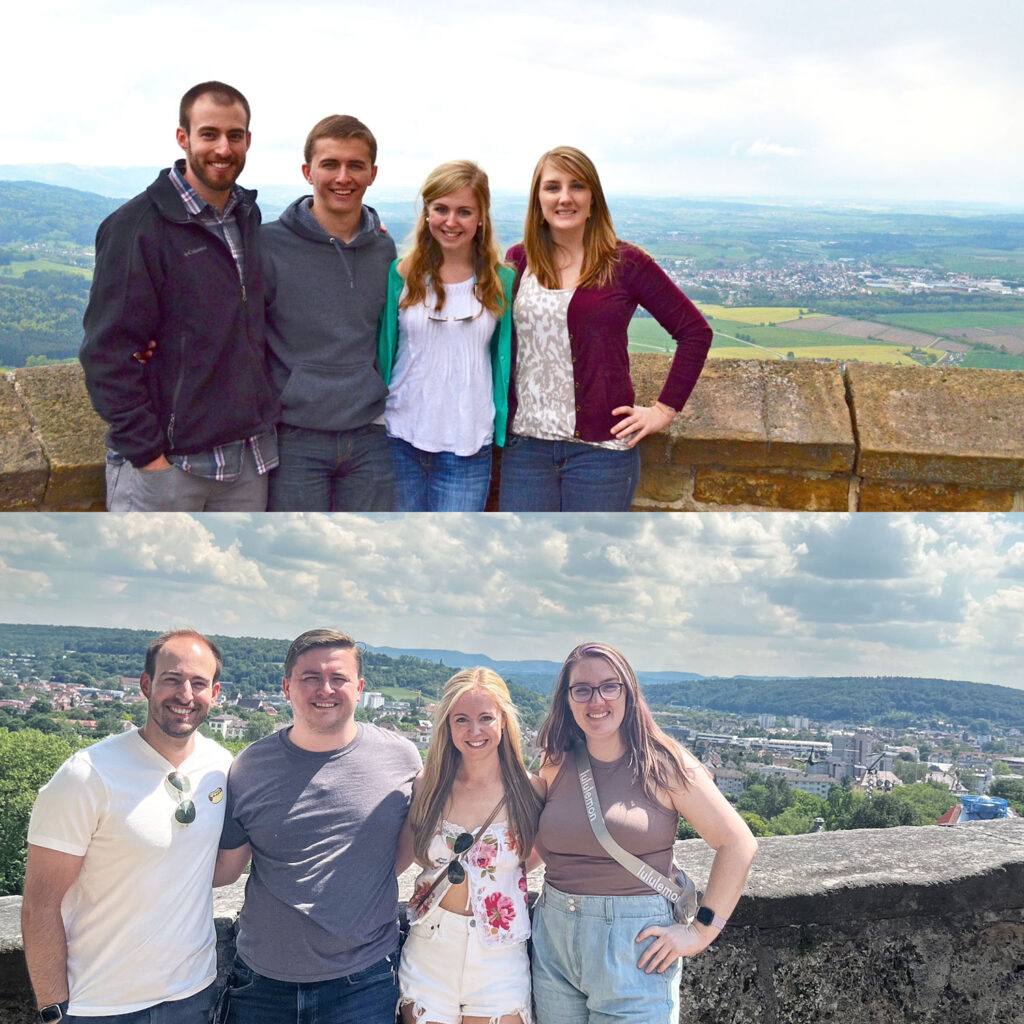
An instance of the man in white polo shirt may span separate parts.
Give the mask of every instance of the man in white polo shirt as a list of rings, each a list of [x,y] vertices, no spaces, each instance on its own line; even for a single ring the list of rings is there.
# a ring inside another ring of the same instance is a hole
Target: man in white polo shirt
[[[150,643],[139,685],[149,704],[146,725],[105,739],[72,755],[40,791],[30,820],[22,925],[25,953],[41,1021],[80,1024],[205,1024],[215,999],[216,941],[212,903],[212,878],[222,824],[229,752],[196,732],[218,694],[222,658],[214,643],[192,630],[166,633]]]

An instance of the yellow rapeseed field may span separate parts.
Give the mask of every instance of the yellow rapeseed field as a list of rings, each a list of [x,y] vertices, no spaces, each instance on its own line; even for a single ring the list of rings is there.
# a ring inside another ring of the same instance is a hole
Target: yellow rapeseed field
[[[798,318],[803,307],[727,307],[697,302],[697,306],[707,316],[739,322],[755,326],[781,323]],[[804,318],[820,316],[825,314],[805,313]]]

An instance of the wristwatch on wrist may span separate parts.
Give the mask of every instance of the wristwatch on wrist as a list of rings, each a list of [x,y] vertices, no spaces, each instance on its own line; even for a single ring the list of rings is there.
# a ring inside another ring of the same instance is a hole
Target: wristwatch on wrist
[[[719,916],[710,907],[702,906],[696,911],[695,920],[699,923],[706,926],[712,926],[721,930],[726,926],[727,920]]]
[[[67,999],[59,1003],[49,1004],[38,1009],[38,1020],[43,1024],[56,1024],[65,1017],[69,1003]]]

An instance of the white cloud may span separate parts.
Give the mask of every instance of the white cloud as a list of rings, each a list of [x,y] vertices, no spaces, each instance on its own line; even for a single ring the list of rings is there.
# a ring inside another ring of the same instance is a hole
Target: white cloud
[[[797,147],[787,146],[765,139],[758,139],[742,149],[746,155],[754,158],[771,157],[777,157],[790,158],[803,156],[805,151]],[[736,149],[742,148],[738,143]]]
[[[243,88],[254,105],[254,143],[246,176],[250,184],[293,183],[298,189],[301,142],[309,126],[335,108],[358,114],[374,128],[381,142],[381,172],[376,189],[412,189],[436,163],[459,155],[480,159],[498,188],[524,191],[536,156],[554,143],[572,142],[595,156],[609,191],[662,194],[760,194],[1024,201],[1018,168],[1024,158],[1024,136],[1014,128],[1024,95],[1024,21],[1014,0],[983,0],[969,9],[950,0],[864,3],[859,7],[792,2],[782,7],[749,0],[715,7],[693,0],[646,0],[629,8],[602,2],[525,0],[513,9],[425,0],[343,5],[307,0],[285,9],[268,1],[211,5],[187,0],[174,8],[179,23],[202,23],[205,37],[232,39],[218,54],[215,74]],[[165,8],[105,0],[85,6],[62,0],[45,5],[23,5],[7,17],[7,35],[29,45],[9,47],[0,70],[0,87],[10,96],[32,83],[31,99],[8,107],[0,133],[5,161],[163,166],[174,153],[175,104],[184,88],[213,74],[207,48],[193,43],[161,47],[168,28]],[[289,36],[306,33],[307,45],[290,45]],[[450,54],[443,50],[452,34],[460,41]]]
[[[560,658],[582,639],[607,639],[626,650],[639,667],[719,674],[902,674],[951,677],[1016,685],[1024,644],[1024,522],[1021,516],[838,515],[780,514],[524,516],[111,516],[9,514],[0,521],[0,620],[144,627],[193,626],[210,632],[287,637],[319,624],[343,628],[377,646],[456,648],[502,658]]]

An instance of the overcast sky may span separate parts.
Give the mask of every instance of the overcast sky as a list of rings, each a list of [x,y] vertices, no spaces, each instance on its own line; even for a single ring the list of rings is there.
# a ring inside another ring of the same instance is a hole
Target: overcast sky
[[[560,660],[580,641],[596,638],[620,646],[640,669],[723,674],[908,674],[1024,686],[1024,516],[831,514],[358,516],[242,515],[196,516],[9,513],[0,517],[0,621],[161,629],[187,625],[212,633],[290,638],[309,628],[330,625],[376,646],[450,648],[500,659],[541,658]]]
[[[450,0],[379,0],[375,4],[324,0],[151,4],[119,0],[51,0],[17,4],[5,15],[0,84],[5,99],[0,134],[0,163],[68,162],[87,165],[164,166],[173,158],[177,100],[188,86],[211,77],[227,80],[247,94],[254,110],[253,145],[243,184],[300,184],[301,143],[311,124],[330,112],[356,113],[376,131],[381,145],[377,190],[383,195],[415,185],[440,161],[466,156],[481,161],[496,188],[524,192],[536,157],[553,144],[575,144],[595,158],[609,191],[632,194],[801,196],[806,198],[911,199],[998,202],[1024,206],[1024,133],[1019,128],[1024,99],[1024,17],[1018,0],[865,0],[858,2],[711,0],[525,0],[501,5]]]

